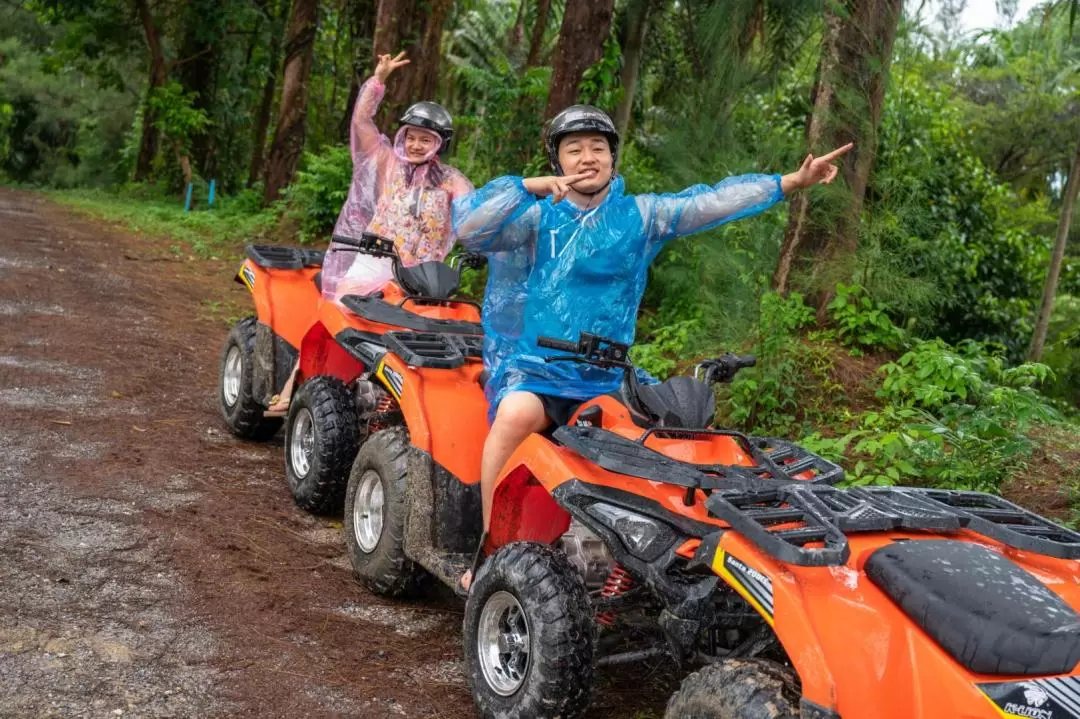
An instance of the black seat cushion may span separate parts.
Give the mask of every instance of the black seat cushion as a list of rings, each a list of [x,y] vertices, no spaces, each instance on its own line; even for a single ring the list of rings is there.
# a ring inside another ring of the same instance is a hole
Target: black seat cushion
[[[426,297],[443,299],[448,298],[458,288],[460,281],[460,274],[458,270],[440,262],[425,262],[414,266],[408,267],[397,265],[396,272],[398,281],[407,292],[411,294]]]
[[[677,376],[655,385],[640,385],[638,395],[645,409],[653,415],[657,424],[663,427],[690,429],[702,429],[708,427],[714,419],[715,411],[715,397],[711,387],[703,382],[687,376]]]
[[[983,674],[1039,675],[1069,673],[1080,659],[1080,616],[1059,597],[1028,572],[1004,556],[980,544],[950,540],[900,541],[874,551],[864,567],[869,579],[897,603],[906,614],[958,662],[971,671]]]

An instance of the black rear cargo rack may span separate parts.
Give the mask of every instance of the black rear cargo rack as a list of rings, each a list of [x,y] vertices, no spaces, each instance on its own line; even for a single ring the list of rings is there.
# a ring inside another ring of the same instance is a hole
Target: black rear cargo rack
[[[321,267],[324,261],[325,251],[312,249],[270,245],[246,245],[245,250],[247,255],[257,266],[273,269],[281,269],[298,270],[308,267]]]
[[[846,535],[861,532],[900,531],[926,531],[940,533],[953,533],[965,530],[977,533],[1010,547],[1064,559],[1080,559],[1080,535],[994,495],[976,492],[887,487],[841,489],[818,484],[761,481],[758,486],[718,488],[705,502],[711,515],[726,522],[766,553],[780,561],[799,566],[836,566],[846,562],[850,552]],[[806,547],[819,542],[822,547]]]

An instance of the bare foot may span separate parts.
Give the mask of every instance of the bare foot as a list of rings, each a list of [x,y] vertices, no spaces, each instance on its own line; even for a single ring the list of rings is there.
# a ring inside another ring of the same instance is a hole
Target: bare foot
[[[467,595],[471,587],[473,577],[473,573],[471,569],[465,573],[459,581],[460,587],[466,595]]]

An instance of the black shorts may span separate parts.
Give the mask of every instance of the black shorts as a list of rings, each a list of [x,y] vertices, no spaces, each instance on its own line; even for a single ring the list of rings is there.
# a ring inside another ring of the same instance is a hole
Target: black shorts
[[[543,394],[537,394],[544,407],[545,414],[555,426],[559,426],[568,424],[572,416],[583,403],[582,400],[561,397]]]

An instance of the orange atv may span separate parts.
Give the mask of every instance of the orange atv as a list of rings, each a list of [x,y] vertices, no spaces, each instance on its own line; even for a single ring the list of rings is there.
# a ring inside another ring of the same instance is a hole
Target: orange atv
[[[709,427],[715,404],[710,382],[727,381],[752,359],[727,356],[699,365],[701,379],[677,377],[656,386],[639,386],[632,372],[626,346],[586,334],[576,343],[541,339],[540,345],[572,353],[551,361],[576,361],[625,370],[623,390],[585,403],[567,425],[526,439],[505,466],[495,491],[492,525],[465,609],[463,635],[467,676],[482,717],[574,717],[587,706],[594,668],[661,656],[704,668],[689,676],[669,704],[667,719],[893,719],[963,717],[1080,718],[1080,573],[1080,535],[989,494],[908,488],[837,489],[841,468],[790,443]],[[396,382],[404,426],[384,429],[365,443],[352,469],[346,505],[346,536],[356,575],[373,590],[396,595],[411,588],[424,568],[453,584],[466,562],[467,541],[443,529],[453,523],[472,539],[479,535],[476,475],[484,425],[477,366],[467,359],[448,370],[425,364],[424,356],[386,353],[379,364]],[[449,393],[462,399],[454,405],[443,404]],[[452,432],[440,442],[439,427]]]
[[[344,295],[339,302],[324,300],[321,291],[322,251],[278,246],[250,246],[236,279],[251,290],[257,314],[239,321],[231,330],[222,353],[219,393],[220,410],[229,428],[239,438],[269,439],[284,421],[264,415],[272,397],[281,391],[294,367],[298,369],[288,415],[284,420],[286,476],[297,505],[310,511],[324,513],[340,510],[349,469],[367,428],[387,411],[391,399],[370,382],[375,357],[384,350],[382,337],[391,330],[439,331],[448,329],[479,336],[479,305],[453,296],[460,282],[460,266],[476,264],[476,257],[462,254],[458,267],[434,261],[406,268],[398,261],[391,241],[366,233],[360,241],[336,236],[334,242],[348,247],[338,250],[392,258],[395,279],[371,296]]]

